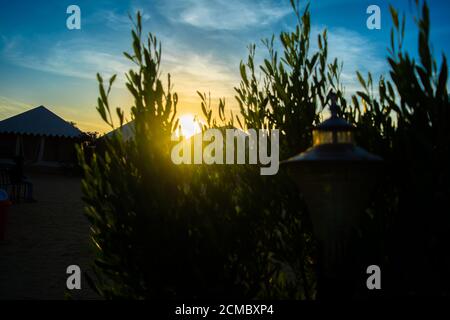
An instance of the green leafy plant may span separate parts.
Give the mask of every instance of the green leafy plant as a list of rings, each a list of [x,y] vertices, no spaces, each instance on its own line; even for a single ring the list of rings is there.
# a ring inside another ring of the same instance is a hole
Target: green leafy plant
[[[417,7],[421,10],[416,21],[418,28],[418,62],[403,50],[405,26],[405,15],[401,20],[395,8],[390,8],[393,24],[388,60],[390,67],[390,80],[381,77],[378,84],[378,97],[374,96],[371,74],[366,80],[358,73],[363,90],[357,93],[364,106],[362,113],[357,97],[353,97],[353,105],[351,111],[359,130],[358,139],[359,143],[383,156],[387,161],[383,184],[374,200],[372,211],[372,238],[380,240],[371,242],[373,247],[377,245],[390,279],[390,293],[395,294],[449,295],[448,286],[450,279],[446,271],[450,265],[449,247],[450,216],[442,211],[450,191],[450,173],[447,165],[450,160],[449,112],[450,108],[447,87],[448,67],[445,55],[442,55],[441,65],[439,69],[430,47],[430,26],[429,11],[426,1],[421,4],[416,0]]]
[[[138,13],[132,36],[132,52],[125,54],[137,67],[127,73],[127,87],[135,101],[130,113],[134,126],[134,138],[124,141],[119,130],[103,142],[104,150],[99,150],[87,161],[80,148],[79,157],[84,173],[82,185],[96,258],[91,283],[104,298],[239,298],[314,299],[316,295],[316,248],[305,204],[289,176],[282,169],[276,176],[261,176],[258,165],[174,165],[169,157],[173,144],[170,138],[178,126],[176,115],[178,99],[172,88],[170,74],[165,86],[160,78],[161,45],[151,33],[143,40],[140,14]],[[241,83],[235,88],[241,114],[227,117],[224,98],[220,100],[216,114],[207,94],[199,93],[202,111],[207,122],[204,128],[259,128],[280,130],[280,158],[285,159],[311,146],[311,128],[319,122],[330,91],[337,93],[342,115],[357,126],[357,143],[387,160],[381,185],[364,214],[360,239],[360,264],[366,266],[374,257],[383,263],[390,279],[404,279],[389,282],[386,291],[393,294],[411,293],[416,276],[426,269],[426,275],[442,279],[431,284],[422,277],[417,288],[420,292],[447,293],[449,258],[447,247],[450,223],[448,214],[430,209],[435,205],[444,205],[449,195],[449,102],[447,88],[447,64],[444,56],[439,71],[429,48],[429,28],[428,7],[424,2],[419,20],[419,63],[402,50],[404,19],[400,22],[396,11],[391,9],[394,25],[389,59],[391,81],[382,77],[378,83],[378,94],[374,94],[372,74],[366,78],[356,73],[362,87],[348,102],[339,77],[342,66],[338,60],[328,61],[327,32],[323,32],[317,37],[318,51],[310,51],[310,15],[308,7],[301,13],[296,3],[291,1],[298,23],[292,32],[281,32],[278,51],[275,36],[262,42],[267,54],[260,66],[255,65],[256,45],[250,45],[247,60],[240,63]],[[124,114],[121,109],[111,110],[108,98],[115,76],[106,84],[99,74],[99,96],[97,109],[102,119],[115,130],[112,113],[119,119],[119,129],[123,124]],[[403,274],[405,268],[411,268],[412,274]]]

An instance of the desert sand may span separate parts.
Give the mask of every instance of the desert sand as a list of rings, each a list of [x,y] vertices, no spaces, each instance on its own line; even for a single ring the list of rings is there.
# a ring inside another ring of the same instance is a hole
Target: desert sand
[[[80,178],[59,174],[34,174],[29,176],[34,186],[34,197],[38,202],[13,204],[9,211],[5,240],[0,242],[0,299],[94,299],[98,298],[97,294],[89,287],[83,274],[81,290],[66,290],[66,268],[73,264],[78,265],[83,273],[89,270],[93,257],[89,240],[89,225],[83,214],[83,204],[81,200]]]

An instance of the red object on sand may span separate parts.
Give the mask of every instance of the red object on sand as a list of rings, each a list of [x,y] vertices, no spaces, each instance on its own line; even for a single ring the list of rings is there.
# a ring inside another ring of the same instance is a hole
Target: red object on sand
[[[1,201],[0,202],[0,241],[3,240],[4,240],[5,236],[6,224],[7,220],[7,216],[8,210],[11,204],[12,203],[8,200],[3,200]]]

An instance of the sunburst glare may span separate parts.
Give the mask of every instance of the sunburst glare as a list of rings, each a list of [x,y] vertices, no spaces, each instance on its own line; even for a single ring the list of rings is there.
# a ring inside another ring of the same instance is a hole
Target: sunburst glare
[[[201,132],[201,130],[203,122],[200,120],[195,116],[191,114],[186,114],[179,117],[179,126],[178,135],[183,137],[188,138],[196,134]]]

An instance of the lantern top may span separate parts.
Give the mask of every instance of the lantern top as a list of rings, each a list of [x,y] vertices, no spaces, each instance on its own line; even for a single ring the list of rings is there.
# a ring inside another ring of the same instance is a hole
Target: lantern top
[[[311,162],[320,162],[324,161],[329,162],[359,162],[364,161],[374,162],[382,161],[381,157],[372,154],[362,148],[355,145],[353,137],[353,131],[357,128],[338,116],[339,108],[337,104],[337,95],[330,92],[329,97],[331,100],[330,110],[331,114],[330,118],[318,125],[313,130],[313,146],[307,150],[282,162],[282,163]]]
[[[339,107],[337,104],[337,95],[332,92],[328,95],[331,101],[330,107],[329,107],[331,115],[328,119],[323,122],[315,127],[314,130],[323,131],[353,131],[356,127],[349,123],[345,119],[338,117]]]

